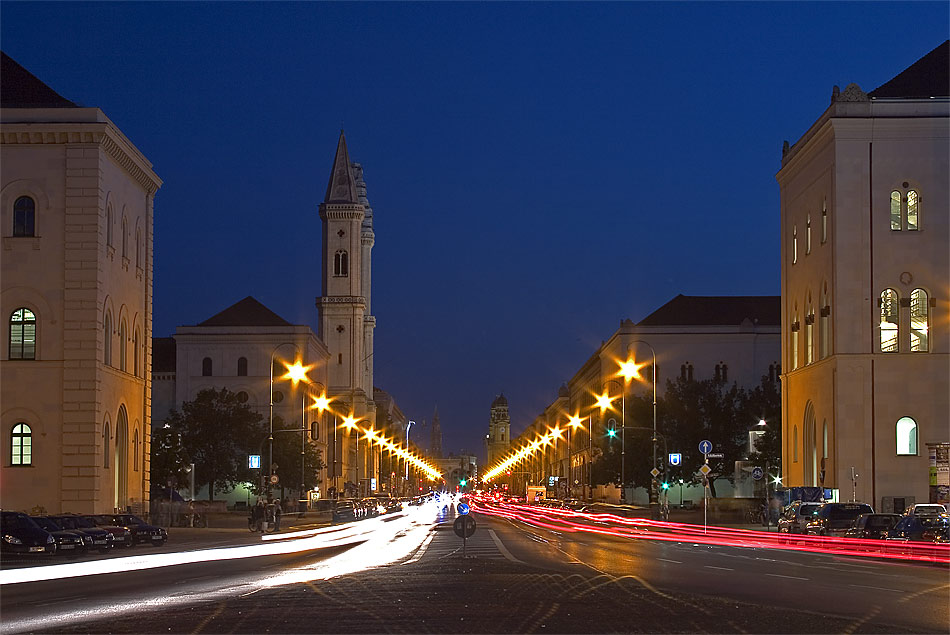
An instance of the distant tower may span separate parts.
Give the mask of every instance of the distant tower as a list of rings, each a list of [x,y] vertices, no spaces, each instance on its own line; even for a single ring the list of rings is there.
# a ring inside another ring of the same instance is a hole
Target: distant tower
[[[437,407],[436,405],[430,435],[430,456],[437,459],[442,458],[442,435]]]
[[[502,392],[492,403],[490,413],[489,431],[486,437],[486,449],[487,459],[486,466],[490,467],[499,459],[507,453],[510,447],[510,420],[507,400]]]

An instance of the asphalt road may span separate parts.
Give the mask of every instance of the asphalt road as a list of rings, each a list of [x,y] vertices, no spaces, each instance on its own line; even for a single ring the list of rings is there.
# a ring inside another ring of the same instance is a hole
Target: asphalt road
[[[421,514],[358,522],[346,542],[288,553],[270,553],[65,579],[4,585],[0,590],[1,632],[124,633],[297,633],[348,632],[520,633],[685,632],[710,633],[847,633],[948,632],[948,577],[947,568],[766,549],[749,549],[624,539],[595,535],[565,535],[477,514],[478,530],[465,544],[447,526],[450,516],[436,519]]]

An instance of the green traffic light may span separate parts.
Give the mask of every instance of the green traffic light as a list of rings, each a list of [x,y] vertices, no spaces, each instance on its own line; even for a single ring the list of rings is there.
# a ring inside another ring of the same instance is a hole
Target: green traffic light
[[[613,437],[617,436],[616,435],[616,430],[612,428],[608,430],[608,436]]]
[[[459,483],[461,484],[459,485],[464,487],[466,485],[467,481],[466,479],[461,479]]]
[[[670,484],[668,482],[664,482],[663,484],[662,482],[662,487],[665,491],[666,490],[670,488]]]

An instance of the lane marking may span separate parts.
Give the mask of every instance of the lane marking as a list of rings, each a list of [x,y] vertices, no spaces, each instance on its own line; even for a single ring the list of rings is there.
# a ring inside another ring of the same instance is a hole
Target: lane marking
[[[879,590],[894,592],[899,593],[905,592],[902,590],[890,588],[881,587],[865,585],[853,584],[849,584],[850,587],[863,588]]]
[[[793,579],[807,581],[810,579],[808,578],[778,574],[767,573],[766,576],[776,577],[788,579]]]
[[[657,560],[667,562],[679,564],[682,564],[682,561],[672,560],[673,559],[660,558],[656,558]]]
[[[514,557],[501,541],[493,529],[489,529],[488,532],[498,549],[506,559],[512,562],[522,564],[527,564],[522,561]]]
[[[705,565],[704,568],[706,568],[718,570],[730,571],[734,571],[734,569],[730,568],[721,567],[715,566]]]

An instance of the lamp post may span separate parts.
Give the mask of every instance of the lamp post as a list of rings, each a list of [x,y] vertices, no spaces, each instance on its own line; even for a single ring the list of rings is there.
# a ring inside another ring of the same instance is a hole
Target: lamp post
[[[356,439],[356,456],[355,477],[358,497],[361,493],[361,487],[359,475],[360,474],[359,461],[359,445],[360,441],[359,434],[359,424],[365,422],[373,423],[368,419],[357,420],[352,416],[343,417],[344,419],[342,426],[352,433],[355,428],[357,430]]]
[[[581,424],[581,420],[579,416],[575,415],[570,418],[568,425],[569,425],[569,442],[568,457],[570,485],[573,491],[574,472],[573,457],[573,442],[572,444],[573,433]]]
[[[632,341],[628,346],[628,352],[632,351],[633,345],[638,343],[646,345],[651,351],[652,355],[652,390],[653,394],[652,413],[653,435],[652,434],[653,457],[653,462],[652,469],[656,469],[657,465],[657,414],[656,385],[656,353],[654,347],[644,340],[637,339]],[[656,518],[656,505],[658,504],[657,479],[653,475],[652,480],[650,497],[651,501],[652,516]],[[627,372],[631,372],[630,377],[639,377],[639,367],[630,359],[631,366],[627,366]]]
[[[412,420],[409,420],[406,429],[406,450],[409,451],[410,434],[411,426],[416,423]],[[410,487],[409,486],[409,461],[405,459],[406,488]]]
[[[621,471],[620,477],[622,502],[626,503],[625,490],[625,390],[625,385],[615,379],[610,379],[602,384],[601,390],[604,390],[609,384],[614,383],[620,387],[621,397]],[[606,392],[598,398],[597,403],[601,410],[601,413],[610,408],[613,399],[610,399],[608,393]],[[625,367],[621,363],[621,370]]]
[[[272,478],[274,470],[273,465],[273,431],[273,409],[274,403],[273,399],[274,377],[273,370],[276,353],[282,346],[293,346],[299,355],[299,349],[295,343],[291,342],[283,342],[275,346],[270,357],[269,374],[269,438],[269,473]],[[268,480],[267,487],[268,495],[270,492],[270,480]]]

